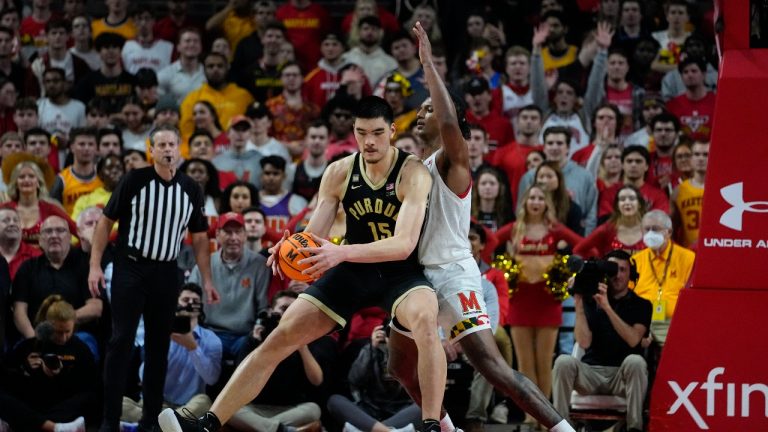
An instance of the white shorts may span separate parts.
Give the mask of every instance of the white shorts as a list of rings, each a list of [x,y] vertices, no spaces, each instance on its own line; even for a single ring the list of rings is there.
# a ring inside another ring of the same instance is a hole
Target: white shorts
[[[485,329],[492,330],[482,291],[481,282],[482,277],[474,258],[469,258],[464,260],[447,264],[441,267],[433,266],[425,266],[424,273],[426,277],[433,286],[437,296],[439,309],[438,322],[452,342],[457,342],[466,335]],[[393,324],[392,329],[408,337],[412,337],[411,333]]]

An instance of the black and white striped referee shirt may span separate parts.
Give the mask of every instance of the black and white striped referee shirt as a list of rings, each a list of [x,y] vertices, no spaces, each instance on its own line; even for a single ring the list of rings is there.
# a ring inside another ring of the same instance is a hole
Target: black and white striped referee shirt
[[[159,261],[171,261],[177,258],[187,227],[192,233],[205,232],[208,228],[207,220],[203,213],[204,199],[203,191],[197,183],[179,170],[170,182],[161,178],[152,166],[130,171],[119,182],[104,210],[104,215],[108,218],[119,222],[118,235],[118,252],[134,253],[148,259]]]

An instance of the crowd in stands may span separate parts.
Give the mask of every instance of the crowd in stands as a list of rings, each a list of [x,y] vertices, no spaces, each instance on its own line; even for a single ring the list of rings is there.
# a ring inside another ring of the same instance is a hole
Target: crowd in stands
[[[102,263],[107,278],[106,295],[94,299],[87,287],[88,259],[95,224],[124,173],[151,165],[148,135],[156,125],[176,126],[181,134],[181,169],[204,190],[213,279],[222,302],[207,304],[191,245],[185,245],[179,258],[179,296],[164,393],[165,404],[196,416],[205,412],[238,363],[272,331],[284,310],[308,284],[275,277],[265,263],[268,249],[287,230],[302,231],[311,216],[323,172],[331,162],[358,151],[353,116],[357,99],[372,94],[383,97],[396,113],[393,146],[421,157],[425,146],[414,129],[428,93],[411,28],[419,20],[432,41],[436,66],[449,88],[465,106],[472,133],[467,142],[473,178],[471,242],[490,292],[485,301],[496,310],[495,338],[507,362],[532,379],[566,416],[570,392],[621,394],[628,399],[627,430],[644,430],[643,406],[680,291],[688,284],[695,258],[717,85],[711,2],[692,0],[541,0],[520,2],[255,0],[218,1],[215,12],[203,16],[186,0],[158,2],[107,0],[92,12],[84,0],[1,0],[0,9],[0,247],[0,431],[84,431],[100,424],[101,367],[111,331],[109,284],[113,257],[108,248]],[[232,430],[265,432],[326,429],[352,431],[414,430],[420,412],[387,371],[387,311],[371,307],[360,311],[346,328],[302,348],[281,364],[260,395],[227,423]],[[568,254],[616,261],[619,274],[602,282],[597,293],[558,296],[547,282],[553,263]],[[470,407],[452,417],[467,419],[466,430],[476,432],[504,406],[479,374],[471,386]],[[122,430],[136,430],[141,411],[143,332],[139,329],[123,407]],[[332,242],[344,241],[344,212],[340,210],[330,232]],[[520,275],[505,278],[500,259],[513,259]],[[449,361],[463,361],[455,345],[445,342]],[[586,352],[581,360],[571,356],[574,346]]]

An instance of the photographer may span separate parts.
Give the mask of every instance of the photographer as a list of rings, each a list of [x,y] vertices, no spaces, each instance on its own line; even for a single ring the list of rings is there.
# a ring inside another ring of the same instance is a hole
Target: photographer
[[[268,432],[284,432],[295,431],[296,427],[304,426],[319,421],[321,414],[320,406],[309,400],[311,391],[323,383],[324,374],[318,361],[319,354],[316,350],[322,343],[322,338],[307,346],[303,346],[280,363],[258,397],[237,412],[227,424],[239,431]],[[238,357],[239,363],[263,342],[271,331],[275,329],[283,314],[299,295],[294,292],[284,290],[275,293],[268,315],[261,314],[248,340],[243,347]]]
[[[559,355],[554,366],[553,396],[555,408],[568,419],[571,394],[574,389],[581,394],[610,394],[624,396],[627,400],[627,432],[643,431],[642,408],[648,384],[647,365],[642,355],[641,339],[647,334],[651,320],[652,306],[650,302],[639,297],[628,288],[629,281],[637,278],[636,269],[629,254],[621,250],[615,250],[604,256],[606,261],[615,263],[617,267],[616,275],[607,278],[607,284],[599,282],[596,294],[589,297],[586,291],[575,290],[574,295],[576,310],[575,339],[586,352],[581,360],[569,355]]]
[[[76,318],[76,310],[59,295],[51,295],[43,301],[37,315],[38,324],[33,338],[23,340],[9,356],[5,376],[0,377],[0,418],[9,423],[13,430],[21,431],[85,432],[85,417],[93,414],[94,401],[97,397],[98,370],[90,350],[79,338],[73,337]]]
[[[164,407],[172,407],[180,411],[187,410],[196,416],[201,415],[209,409],[212,403],[210,398],[205,394],[205,386],[215,384],[218,380],[221,369],[222,345],[220,340],[213,331],[199,326],[199,322],[202,318],[202,288],[193,282],[182,286],[178,299],[176,316],[171,333],[171,342],[168,353],[168,366],[164,389]],[[143,401],[136,402],[127,397],[123,397],[121,422],[136,423],[142,418]],[[139,374],[143,376],[144,364],[142,364]]]
[[[383,324],[376,326],[370,335],[369,342],[361,349],[348,374],[350,385],[355,402],[337,393],[328,400],[328,409],[336,421],[344,425],[344,432],[388,432],[411,432],[415,430],[413,425],[421,420],[421,410],[410,398],[397,380],[387,371],[389,358],[387,318]]]

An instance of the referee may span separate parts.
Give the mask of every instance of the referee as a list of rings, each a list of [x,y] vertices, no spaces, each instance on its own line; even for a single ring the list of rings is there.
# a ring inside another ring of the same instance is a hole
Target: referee
[[[143,380],[143,417],[139,425],[151,431],[157,424],[157,417],[163,405],[163,391],[167,365],[167,356],[180,283],[176,259],[187,229],[191,232],[196,260],[202,274],[205,290],[209,301],[218,302],[218,295],[211,280],[207,232],[207,221],[203,213],[204,201],[203,191],[195,181],[177,170],[180,139],[179,133],[174,127],[160,126],[150,133],[150,149],[154,162],[154,166],[133,170],[125,175],[115,189],[94,232],[88,281],[91,294],[95,297],[100,295],[99,288],[106,283],[100,264],[113,224],[119,220],[118,237],[111,288],[112,332],[105,359],[104,388],[104,419],[99,432],[118,432],[127,370],[140,316],[144,316],[145,336],[145,364]]]

